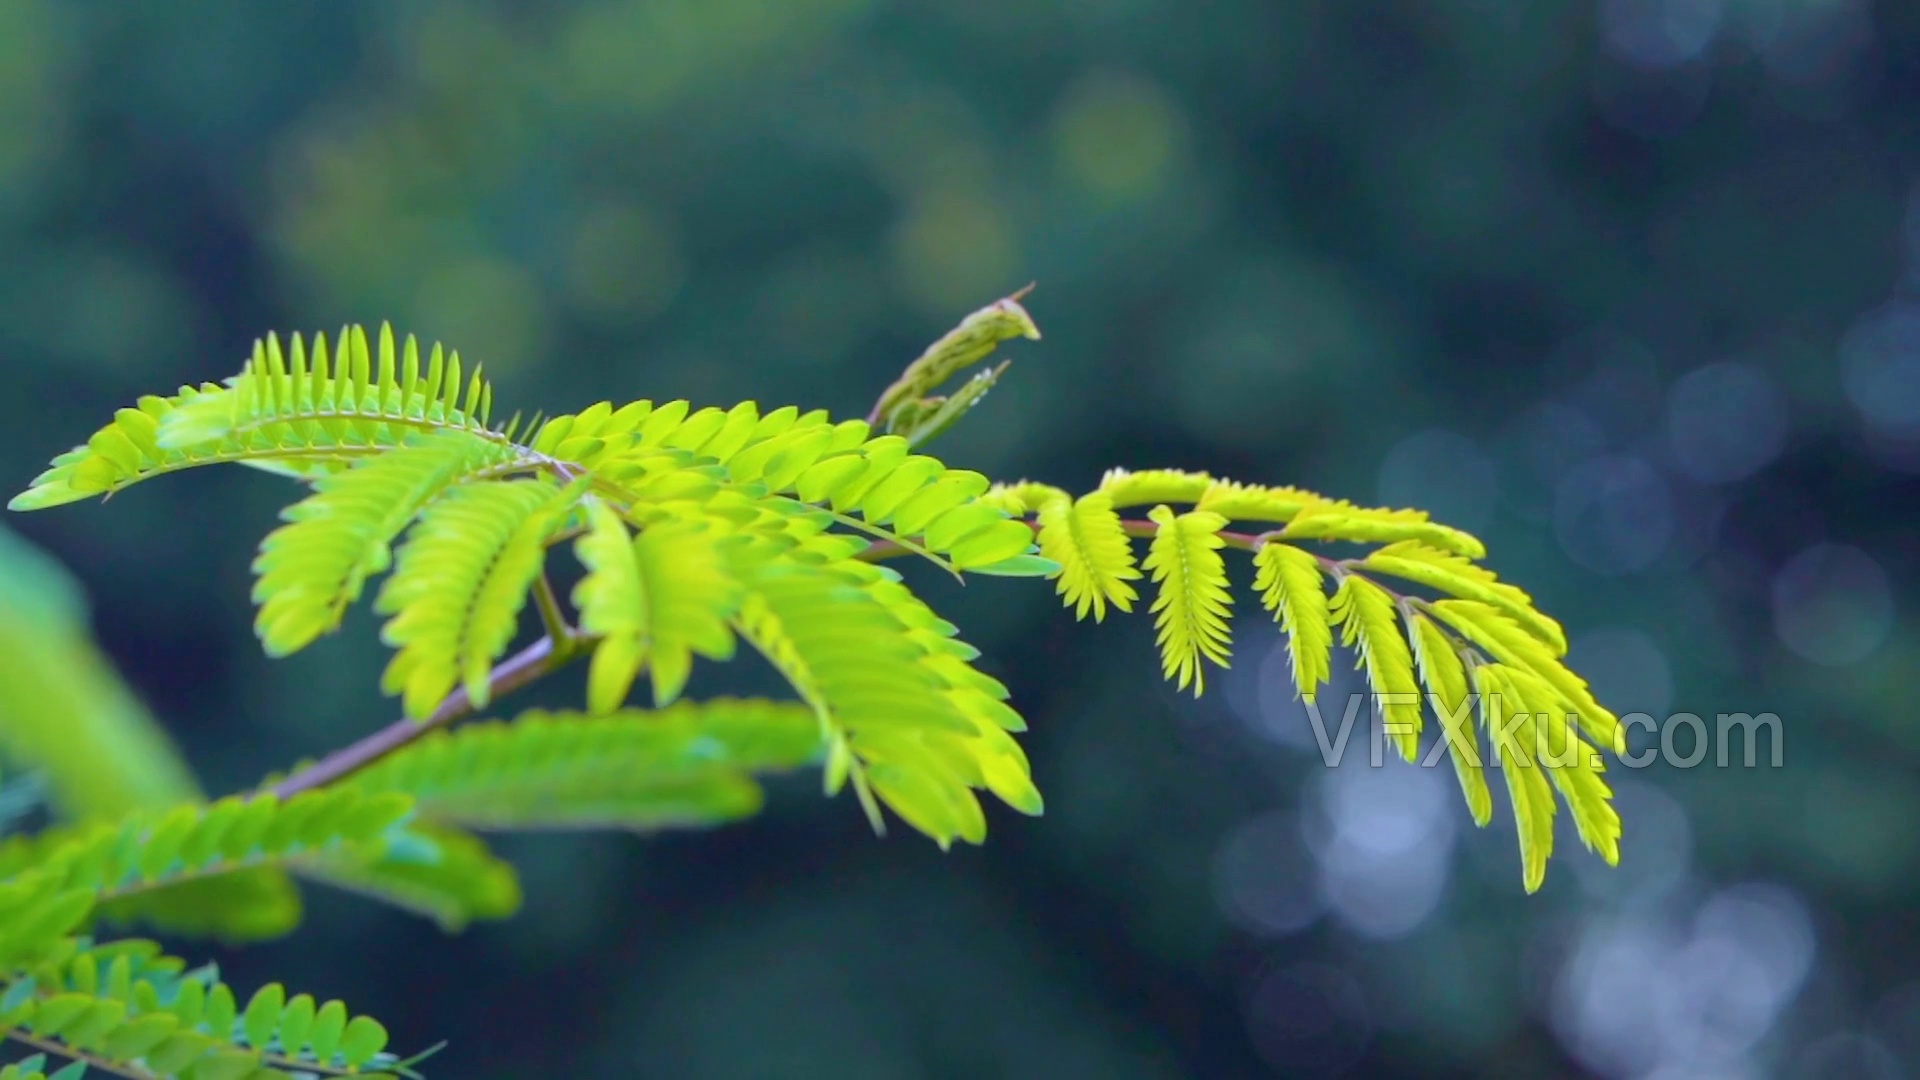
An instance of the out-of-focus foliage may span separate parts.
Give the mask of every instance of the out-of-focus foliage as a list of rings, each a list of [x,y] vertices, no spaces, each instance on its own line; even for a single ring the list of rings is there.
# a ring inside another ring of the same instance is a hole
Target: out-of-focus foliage
[[[913,581],[980,646],[1034,728],[1026,743],[1050,813],[961,858],[852,841],[864,825],[776,782],[764,821],[709,838],[503,844],[528,884],[522,917],[466,936],[314,893],[314,937],[229,963],[248,986],[294,970],[407,1034],[438,1037],[514,1007],[533,1014],[481,1060],[446,1052],[460,1076],[538,1076],[558,1032],[586,1077],[972,1071],[1040,1075],[1883,1075],[1920,1056],[1920,779],[1912,700],[1920,416],[1913,161],[1920,160],[1920,7],[1891,0],[1568,0],[1551,3],[1212,4],[547,3],[163,7],[21,1],[0,5],[0,463],[18,491],[58,448],[140,393],[235,368],[258,329],[392,318],[430,338],[476,344],[503,398],[548,411],[627,397],[792,401],[855,416],[955,313],[1037,279],[1046,329],[939,448],[951,465],[1089,491],[1115,462],[1289,481],[1370,504],[1413,505],[1495,542],[1487,564],[1562,620],[1571,664],[1623,718],[1698,715],[1709,737],[1700,763],[1610,769],[1626,831],[1618,869],[1580,852],[1567,814],[1555,827],[1567,865],[1524,898],[1510,838],[1473,829],[1447,765],[1324,768],[1281,627],[1249,605],[1204,700],[1158,691],[1149,618],[1074,627],[1032,583]],[[284,493],[279,478],[214,473],[130,489],[108,506],[14,520],[86,581],[105,646],[223,792],[386,718],[375,687],[337,674],[381,665],[370,624],[268,665],[234,596]],[[1358,672],[1336,651],[1317,701],[1331,743]],[[1720,713],[1761,718],[1751,768],[1737,727],[1721,768]],[[361,957],[391,950],[419,959],[410,977],[374,973]],[[1681,761],[1695,741],[1686,721],[1666,729]],[[1630,728],[1632,758],[1662,735]]]
[[[171,740],[95,646],[82,593],[59,563],[9,530],[0,527],[0,759],[17,770],[28,770],[43,778],[50,796],[63,813],[77,817],[110,817],[138,807],[162,806],[198,797],[198,787]]]

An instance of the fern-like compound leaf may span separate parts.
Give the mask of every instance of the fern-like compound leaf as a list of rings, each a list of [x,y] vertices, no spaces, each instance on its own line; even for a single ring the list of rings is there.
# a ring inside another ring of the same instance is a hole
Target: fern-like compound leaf
[[[481,839],[451,825],[410,821],[405,828],[391,831],[377,850],[333,852],[296,860],[291,867],[302,877],[377,900],[430,919],[449,932],[456,932],[475,920],[503,920],[518,912],[523,897],[520,882],[514,867],[491,852]]]
[[[890,538],[921,538],[927,550],[946,557],[957,570],[985,569],[1033,550],[1033,530],[980,498],[991,484],[977,472],[949,469],[936,459],[912,453],[909,442],[896,434],[870,438],[868,425],[858,420],[832,424],[823,410],[802,415],[794,408],[777,409],[762,416],[750,401],[728,409],[693,409],[683,400],[657,405],[644,399],[616,409],[606,403],[546,422],[531,441],[531,452],[593,471],[608,484],[650,502],[689,495],[677,476],[664,489],[643,491],[640,487],[704,463],[722,466],[719,483],[755,487],[764,495],[789,495],[841,515],[853,515]]]
[[[363,790],[402,792],[414,798],[422,818],[481,829],[618,828],[641,831],[720,824],[757,813],[764,798],[754,774],[791,769],[818,759],[824,746],[814,711],[796,703],[720,699],[696,704],[684,702],[656,712],[629,710],[603,716],[531,712],[510,723],[487,722],[433,734],[357,776],[350,783]]]
[[[390,568],[392,544],[425,508],[453,488],[512,456],[495,445],[455,433],[433,436],[367,460],[357,466],[316,481],[317,493],[288,508],[282,516],[287,523],[267,536],[253,565],[258,577],[252,596],[261,605],[255,627],[269,655],[286,656],[336,628],[348,607],[358,599],[368,579]]]
[[[1040,504],[1037,521],[1040,554],[1061,565],[1056,591],[1075,608],[1076,618],[1085,619],[1090,609],[1096,622],[1103,620],[1108,604],[1129,612],[1137,594],[1127,581],[1142,577],[1136,565],[1131,545],[1108,495],[1095,491],[1075,500],[1062,492]]]
[[[1556,621],[1538,611],[1527,593],[1498,579],[1494,573],[1453,552],[1432,547],[1419,540],[1400,541],[1369,553],[1362,561],[1363,567],[1431,587],[1450,596],[1478,601],[1495,607],[1553,650],[1555,656],[1565,655],[1567,644],[1564,631]]]
[[[1331,671],[1332,623],[1319,560],[1310,553],[1287,544],[1272,542],[1263,545],[1253,558],[1258,569],[1255,584],[1267,609],[1273,613],[1287,636],[1293,676],[1299,694],[1308,704],[1314,701],[1317,688],[1328,680]]]
[[[1344,500],[1323,499],[1305,505],[1279,533],[1287,539],[1317,539],[1367,543],[1388,543],[1408,540],[1419,541],[1445,551],[1477,559],[1485,556],[1485,548],[1478,539],[1462,531],[1430,521],[1427,512],[1407,509],[1383,509],[1360,507]]]
[[[1476,600],[1445,599],[1431,604],[1431,610],[1458,633],[1503,663],[1537,674],[1556,693],[1557,702],[1539,702],[1541,709],[1561,709],[1577,717],[1578,724],[1592,740],[1618,754],[1626,752],[1625,732],[1616,715],[1599,704],[1585,681],[1571,671],[1547,645],[1527,633],[1500,609]]]
[[[382,631],[382,639],[399,650],[383,675],[383,691],[400,694],[407,714],[420,720],[430,715],[456,684],[464,687],[475,707],[484,707],[491,697],[488,681],[493,663],[511,642],[528,595],[543,566],[548,540],[566,523],[585,488],[584,479],[562,488],[544,479],[470,484],[458,487],[427,508],[399,554],[398,567],[375,602],[376,610],[392,616]]]
[[[577,543],[577,554],[590,571],[574,592],[584,630],[599,636],[589,674],[589,708],[595,712],[612,712],[623,703],[642,664],[651,668],[656,706],[672,703],[684,687],[695,654],[716,660],[731,659],[736,644],[729,622],[739,607],[741,589],[726,567],[715,534],[703,521],[667,518],[653,522],[634,538],[616,512],[597,501],[589,507],[590,526]]]
[[[261,1080],[268,1077],[379,1073],[400,1063],[387,1049],[387,1029],[370,1017],[352,1015],[341,1001],[319,1004],[305,993],[289,996],[280,984],[269,984],[242,1001],[210,966],[188,970],[184,960],[164,954],[155,943],[136,939],[96,943],[84,938],[66,938],[49,958],[28,969],[1,970],[0,1036],[15,1031],[76,1057],[98,1061],[128,1075],[167,1080]]]
[[[1482,721],[1487,729],[1495,758],[1500,764],[1514,814],[1525,888],[1531,894],[1541,886],[1553,847],[1553,820],[1557,810],[1546,768],[1537,756],[1541,741],[1528,704],[1508,677],[1511,671],[1499,664],[1480,664],[1470,669],[1475,691],[1480,697]]]
[[[203,395],[171,412],[159,425],[156,442],[162,449],[177,450],[224,442],[323,455],[335,450],[375,450],[396,445],[410,432],[465,431],[484,437],[496,437],[487,427],[493,392],[477,368],[464,381],[460,356],[434,345],[423,363],[417,341],[410,335],[398,349],[392,327],[382,324],[377,353],[371,350],[364,327],[343,328],[337,351],[330,357],[324,335],[314,335],[310,351],[297,333],[284,354],[277,335],[256,343],[251,358],[223,392]]]
[[[1491,796],[1484,775],[1484,764],[1474,724],[1475,702],[1469,692],[1467,674],[1453,642],[1428,616],[1415,612],[1410,621],[1410,638],[1417,666],[1435,716],[1441,726],[1441,739],[1447,750],[1473,820],[1482,828],[1490,824],[1492,813]]]
[[[330,352],[324,335],[314,335],[310,343],[293,334],[285,354],[274,336],[257,343],[245,368],[224,387],[210,383],[180,388],[174,396],[145,396],[78,447],[58,457],[9,507],[16,510],[40,509],[114,492],[151,477],[209,464],[240,463],[309,480],[401,445],[417,434],[454,430],[508,448],[507,436],[486,428],[492,391],[476,370],[464,382],[459,358],[435,345],[423,364],[413,338],[396,351],[390,328],[382,328],[378,356],[370,355],[365,330],[356,326],[342,330],[339,349]]]
[[[1534,703],[1555,702],[1559,693],[1536,672],[1508,668],[1503,672],[1509,691],[1519,694],[1522,704],[1534,710],[1537,759],[1543,764],[1556,790],[1566,802],[1583,845],[1599,854],[1609,865],[1616,865],[1619,858],[1618,843],[1623,827],[1611,800],[1611,790],[1601,777],[1605,770],[1600,755],[1558,716]]]
[[[1397,624],[1395,601],[1383,588],[1361,576],[1349,574],[1342,579],[1330,603],[1331,619],[1341,627],[1342,643],[1356,650],[1387,734],[1405,760],[1416,762],[1422,714],[1421,699],[1406,638]]]
[[[1224,543],[1218,534],[1227,519],[1205,510],[1179,514],[1162,504],[1150,512],[1149,517],[1158,527],[1143,565],[1160,589],[1150,609],[1156,614],[1157,641],[1161,651],[1164,674],[1183,690],[1191,684],[1197,697],[1204,688],[1203,660],[1224,667],[1228,664],[1231,601],[1225,564],[1218,552]]]
[[[298,916],[298,903],[269,872],[302,859],[367,849],[412,811],[411,799],[396,793],[369,794],[344,788],[307,792],[283,803],[270,796],[225,798],[209,805],[184,805],[165,811],[136,811],[114,821],[76,826],[0,843],[0,894],[13,887],[84,897],[79,917],[94,915],[117,923],[139,921],[173,931],[244,940],[284,933]],[[69,928],[40,928],[37,940],[27,937],[31,919],[21,920],[13,947],[27,951],[47,945]],[[0,943],[0,963],[8,946]]]

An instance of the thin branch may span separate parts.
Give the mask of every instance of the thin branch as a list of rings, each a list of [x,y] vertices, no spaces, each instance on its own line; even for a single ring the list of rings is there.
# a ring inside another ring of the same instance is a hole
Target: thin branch
[[[338,781],[407,746],[436,729],[469,717],[476,711],[465,688],[454,690],[432,715],[423,721],[404,717],[292,774],[269,790],[282,799]],[[497,699],[555,672],[586,652],[586,639],[575,637],[557,642],[546,636],[494,667],[489,679],[489,699]]]
[[[116,1064],[51,1039],[44,1039],[19,1029],[12,1029],[0,1034],[0,1038],[11,1039],[41,1052],[60,1056],[108,1074],[133,1080],[155,1080],[155,1074],[131,1065]]]
[[[577,633],[568,622],[559,600],[546,573],[543,569],[534,583],[534,596],[545,633],[550,640],[558,642],[571,642]]]

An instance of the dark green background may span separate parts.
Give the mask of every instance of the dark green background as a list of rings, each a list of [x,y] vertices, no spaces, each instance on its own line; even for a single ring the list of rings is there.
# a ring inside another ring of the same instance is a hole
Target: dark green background
[[[1048,816],[994,815],[988,845],[944,855],[916,836],[872,839],[853,805],[792,783],[759,822],[703,836],[515,839],[530,898],[523,917],[456,937],[352,899],[316,894],[305,933],[221,960],[243,986],[276,977],[386,1019],[402,1049],[451,1038],[434,1077],[1108,1077],[1326,1075],[1893,1077],[1920,1058],[1920,727],[1913,715],[1920,426],[1920,229],[1909,209],[1920,160],[1920,6],[1883,0],[920,2],[800,0],[142,5],[6,0],[0,10],[0,475],[14,489],[136,395],[231,373],[259,333],[385,319],[485,362],[505,410],[569,411],[606,397],[795,403],[855,416],[918,349],[965,313],[1028,282],[1045,341],[1012,345],[1009,381],[938,448],[955,465],[1087,489],[1107,466],[1176,466],[1429,509],[1490,539],[1491,562],[1564,620],[1603,699],[1624,711],[1778,714],[1784,767],[1614,770],[1626,827],[1622,866],[1607,871],[1564,828],[1544,891],[1523,897],[1510,821],[1474,832],[1446,771],[1322,769],[1258,618],[1243,619],[1238,664],[1197,703],[1158,683],[1145,617],[1076,627],[1039,582],[913,576],[1015,691]],[[228,791],[388,720],[371,617],[287,662],[261,658],[246,605],[249,553],[291,491],[267,475],[212,470],[9,523],[72,565],[94,595],[101,638],[215,788]],[[699,692],[759,687],[759,674],[705,669]]]

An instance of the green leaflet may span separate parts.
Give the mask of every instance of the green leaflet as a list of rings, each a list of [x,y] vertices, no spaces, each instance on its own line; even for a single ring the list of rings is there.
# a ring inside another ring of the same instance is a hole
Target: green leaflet
[[[382,639],[399,650],[382,676],[383,691],[402,695],[406,714],[420,720],[430,716],[456,685],[463,686],[475,707],[485,707],[490,697],[488,678],[494,661],[505,651],[518,627],[518,616],[543,565],[547,540],[565,524],[585,488],[584,479],[564,488],[542,479],[468,484],[454,489],[426,509],[400,554],[398,568],[381,590],[375,610],[392,616],[383,629]]]
[[[1471,670],[1475,692],[1480,695],[1482,719],[1507,786],[1515,818],[1525,890],[1532,894],[1544,881],[1546,865],[1553,849],[1553,820],[1556,810],[1552,789],[1536,754],[1540,744],[1527,702],[1515,691],[1506,669],[1497,664],[1475,665]]]
[[[1626,752],[1625,729],[1614,714],[1597,703],[1585,681],[1571,671],[1550,648],[1529,635],[1499,609],[1479,601],[1449,599],[1430,604],[1430,609],[1457,632],[1504,663],[1536,674],[1555,692],[1558,702],[1541,702],[1541,709],[1556,708],[1563,702],[1576,717],[1580,726],[1596,742],[1618,754]]]
[[[209,805],[181,805],[166,811],[135,811],[117,821],[83,825],[0,843],[0,892],[17,888],[24,895],[79,896],[79,919],[98,907],[101,918],[156,923],[173,930],[242,939],[284,932],[298,913],[295,898],[263,903],[261,898],[282,896],[272,878],[262,878],[258,872],[306,856],[348,850],[372,843],[412,810],[411,799],[396,793],[371,794],[339,788],[306,792],[284,803],[270,796],[225,798]],[[24,915],[14,929],[16,950],[47,946],[75,924],[39,926],[33,939],[23,927],[34,921]]]
[[[0,1014],[0,1030],[17,1029],[116,1065],[144,1062],[143,1073],[173,1080],[205,1080],[210,1077],[247,1080],[318,1068],[336,1072],[379,1070],[395,1064],[384,1027],[370,1017],[352,1016],[338,1000],[319,1005],[307,994],[288,996],[279,983],[262,987],[241,1006],[235,992],[208,968],[187,971],[185,961],[166,955],[152,941],[130,940],[100,944],[68,937],[58,951],[29,972],[0,973],[10,1007]]]
[[[360,790],[401,792],[413,797],[425,819],[481,829],[621,828],[639,831],[719,824],[753,814],[764,800],[753,774],[787,770],[818,760],[823,746],[814,711],[797,703],[720,699],[701,703],[680,703],[656,712],[628,710],[603,716],[534,712],[509,723],[472,724],[434,734],[350,780]]]
[[[435,921],[444,931],[456,932],[475,920],[501,920],[517,913],[523,900],[519,878],[512,865],[494,855],[480,839],[452,826],[414,823],[390,835],[377,851],[326,853],[296,861],[293,868],[302,877],[385,902]]]
[[[589,507],[590,526],[575,546],[580,559],[590,572],[575,590],[574,599],[580,609],[582,629],[602,638],[591,661],[588,707],[595,712],[612,712],[624,702],[642,664],[651,666],[656,706],[672,703],[686,683],[695,653],[721,662],[733,656],[734,640],[728,621],[739,606],[740,587],[727,571],[713,531],[702,520],[664,519],[649,525],[635,538],[615,512],[598,501]]]
[[[1183,689],[1191,684],[1197,697],[1205,684],[1201,659],[1226,667],[1228,661],[1230,600],[1224,561],[1218,553],[1224,542],[1217,535],[1227,520],[1209,511],[1194,511],[1177,515],[1163,504],[1149,513],[1149,519],[1159,526],[1143,564],[1161,590],[1152,605],[1165,675]]]
[[[9,531],[0,528],[0,688],[0,749],[10,761],[42,773],[57,808],[67,816],[81,818],[111,817],[130,810],[200,798],[199,787],[171,741],[91,641],[84,602],[77,585],[59,564]]]
[[[268,535],[252,567],[259,576],[252,596],[261,606],[255,625],[269,655],[286,656],[336,628],[348,607],[358,599],[368,578],[389,569],[392,543],[434,500],[482,471],[510,459],[512,453],[460,431],[431,436],[317,481],[314,495],[288,508],[282,515],[287,524]]]
[[[1484,773],[1484,763],[1474,725],[1475,702],[1470,699],[1467,674],[1451,639],[1426,615],[1416,614],[1411,618],[1410,637],[1419,672],[1429,696],[1429,703],[1441,726],[1441,740],[1445,742],[1466,802],[1475,823],[1483,828],[1491,822],[1492,804]]]
[[[1418,540],[1407,540],[1394,543],[1370,553],[1362,562],[1365,567],[1431,587],[1450,595],[1489,604],[1516,621],[1531,634],[1552,647],[1555,656],[1565,655],[1567,645],[1564,631],[1557,622],[1536,610],[1527,594],[1514,586],[1499,581],[1495,574],[1459,555],[1432,547]]]
[[[1033,551],[1032,529],[981,499],[991,484],[976,472],[949,469],[935,458],[911,454],[909,441],[895,434],[872,438],[864,421],[829,422],[824,411],[804,415],[789,407],[761,415],[750,401],[728,409],[692,409],[684,400],[658,405],[644,399],[616,409],[603,402],[581,413],[552,418],[535,434],[529,449],[595,472],[630,491],[638,503],[687,498],[690,493],[680,482],[704,462],[723,467],[693,494],[711,493],[725,484],[763,496],[792,495],[844,515],[859,514],[865,523],[898,540],[921,536],[928,551],[947,556],[958,570],[987,567]],[[666,488],[645,487],[665,480]]]
[[[1017,809],[1037,814],[1041,803],[1026,774],[1026,762],[1003,734],[1020,719],[1002,704],[1006,689],[968,665],[973,650],[950,637],[953,629],[879,568],[857,563],[808,561],[804,556],[842,542],[840,537],[820,536],[811,541],[765,540],[740,548],[734,559],[749,591],[738,621],[739,631],[782,672],[830,730],[830,748],[843,739],[847,750],[830,756],[829,782],[843,768],[864,801],[870,792],[944,846],[959,838],[977,844],[985,835],[973,788],[992,790]],[[940,767],[922,773],[930,761]]]
[[[171,411],[159,422],[155,440],[162,449],[179,450],[227,442],[264,449],[270,447],[324,456],[328,450],[389,448],[404,440],[406,433],[460,430],[491,437],[487,425],[492,390],[477,368],[465,382],[458,353],[447,354],[435,343],[423,367],[418,344],[410,334],[398,350],[391,325],[382,325],[377,356],[370,350],[364,327],[343,327],[337,352],[330,358],[324,334],[312,337],[311,357],[300,335],[292,335],[285,355],[275,334],[255,343],[251,358],[223,392],[201,395]]]
[[[1061,569],[1057,584],[1058,594],[1075,608],[1076,618],[1084,619],[1091,609],[1096,622],[1103,620],[1109,603],[1123,612],[1129,610],[1137,595],[1127,581],[1141,578],[1131,547],[1109,495],[1095,491],[1075,500],[1063,492],[1038,507],[1038,542],[1042,556],[1058,563]]]
[[[396,353],[390,328],[382,327],[379,357],[370,358],[364,329],[350,326],[341,332],[342,347],[330,357],[325,335],[314,335],[310,351],[298,334],[291,337],[289,354],[282,356],[276,337],[256,343],[252,357],[227,389],[213,384],[181,388],[174,396],[145,396],[78,447],[61,456],[8,506],[16,510],[41,509],[112,492],[152,477],[207,464],[243,463],[303,478],[319,477],[342,465],[402,445],[413,434],[457,430],[507,446],[506,436],[485,429],[492,391],[476,370],[462,389],[460,359],[434,347],[423,371],[413,338]]]
[[[1611,802],[1611,791],[1601,778],[1605,768],[1599,754],[1581,739],[1563,719],[1540,707],[1540,703],[1553,701],[1556,692],[1543,678],[1531,671],[1507,668],[1503,673],[1508,690],[1519,694],[1525,706],[1535,711],[1536,759],[1543,765],[1553,785],[1567,803],[1582,842],[1611,865],[1616,865],[1619,859],[1618,844],[1622,829],[1619,817]]]
[[[1294,682],[1302,699],[1312,704],[1318,687],[1328,680],[1331,670],[1332,625],[1327,596],[1323,588],[1323,575],[1318,560],[1311,554],[1284,543],[1268,542],[1254,555],[1258,572],[1254,585],[1261,592],[1264,606],[1273,613],[1287,635]]]
[[[1404,761],[1417,761],[1422,712],[1421,700],[1406,639],[1398,628],[1394,601],[1384,589],[1363,577],[1349,574],[1342,579],[1332,599],[1329,608],[1333,621],[1341,627],[1342,643],[1356,649],[1379,708],[1386,730]]]

